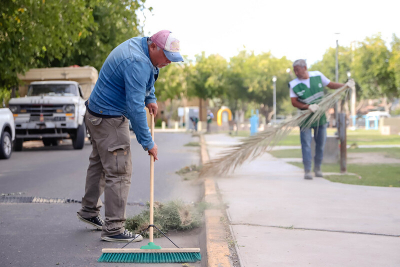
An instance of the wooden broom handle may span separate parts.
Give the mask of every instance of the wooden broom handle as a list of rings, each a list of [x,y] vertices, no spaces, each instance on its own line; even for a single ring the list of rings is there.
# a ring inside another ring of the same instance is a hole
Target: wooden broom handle
[[[150,155],[150,225],[153,225],[154,223],[153,219],[154,215],[154,157],[151,153]],[[154,116],[155,115],[151,114],[151,133],[152,139],[154,142]],[[149,242],[153,242],[153,232],[154,228],[152,227],[150,227],[149,232]]]

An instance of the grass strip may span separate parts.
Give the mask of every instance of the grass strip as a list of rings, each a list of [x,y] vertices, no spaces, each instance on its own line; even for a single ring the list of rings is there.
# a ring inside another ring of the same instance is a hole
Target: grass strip
[[[355,143],[358,145],[400,145],[400,135],[381,135],[379,130],[370,130],[358,129],[353,131],[347,129],[347,144],[351,144]],[[300,138],[299,136],[300,132],[298,128],[294,128],[289,135],[288,135],[276,145],[285,146],[300,145]],[[250,136],[250,131],[239,131],[237,137],[246,137]],[[327,128],[327,134],[333,136],[336,132],[336,128]],[[235,137],[235,133],[231,135]]]
[[[369,165],[353,164],[347,164],[347,172],[356,174],[359,176],[349,175],[324,175],[324,178],[333,182],[337,182],[346,184],[363,185],[369,186],[392,187],[400,187],[400,164],[373,164]],[[340,173],[340,164],[323,164],[321,168],[323,172],[333,172]],[[290,162],[290,164],[303,168],[303,163]]]
[[[385,157],[391,158],[395,158],[400,159],[400,148],[348,148],[347,151],[349,154],[354,153],[380,153],[384,154]],[[289,149],[285,150],[274,150],[269,152],[271,155],[277,158],[302,158],[302,156],[301,149]],[[373,159],[370,160],[373,161]]]
[[[196,147],[200,146],[199,142],[190,142],[186,144],[183,146],[192,147]]]

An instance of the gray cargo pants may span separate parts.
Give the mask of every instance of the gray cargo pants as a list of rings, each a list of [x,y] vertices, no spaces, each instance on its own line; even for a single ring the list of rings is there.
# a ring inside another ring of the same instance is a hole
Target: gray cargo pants
[[[111,236],[120,234],[125,230],[124,225],[126,218],[126,209],[127,199],[131,182],[132,168],[130,145],[129,121],[125,117],[111,118],[100,118],[92,115],[86,111],[85,118],[85,123],[92,140],[92,152],[89,158],[89,166],[87,172],[85,191],[85,195],[82,199],[82,207],[78,214],[84,218],[90,218],[98,215],[102,204],[100,197],[104,191],[105,219],[105,225],[103,225],[101,236]]]

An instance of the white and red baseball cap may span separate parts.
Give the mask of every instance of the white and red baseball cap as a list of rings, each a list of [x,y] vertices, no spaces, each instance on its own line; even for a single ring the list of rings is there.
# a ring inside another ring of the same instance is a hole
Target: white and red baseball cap
[[[161,30],[153,35],[150,39],[159,47],[163,49],[164,53],[168,59],[172,62],[184,62],[183,58],[180,53],[180,43],[178,39],[168,30]]]

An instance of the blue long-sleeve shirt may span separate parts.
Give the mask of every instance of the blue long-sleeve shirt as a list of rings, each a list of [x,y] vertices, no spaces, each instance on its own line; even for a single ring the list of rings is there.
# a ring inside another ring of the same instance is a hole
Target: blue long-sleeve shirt
[[[148,127],[145,108],[149,103],[156,103],[155,91],[154,84],[159,70],[152,65],[149,54],[147,42],[147,37],[134,37],[117,46],[108,56],[102,67],[96,84],[90,96],[88,106],[91,111],[101,115],[124,116],[130,120],[138,141],[142,146],[144,150],[149,150],[153,148],[154,144]]]

